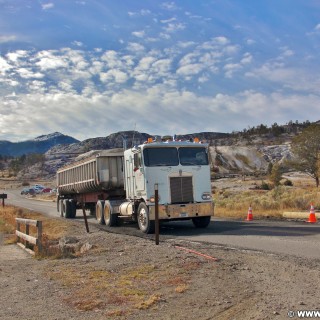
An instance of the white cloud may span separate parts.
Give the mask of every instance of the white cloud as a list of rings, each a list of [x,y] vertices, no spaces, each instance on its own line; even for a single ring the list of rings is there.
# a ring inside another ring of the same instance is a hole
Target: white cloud
[[[125,83],[128,79],[128,75],[124,72],[120,70],[114,69],[112,70],[107,71],[109,72],[101,73],[100,76],[100,80],[105,83],[107,83],[110,81],[118,83]]]
[[[196,64],[191,64],[183,65],[182,67],[178,68],[176,72],[178,75],[182,75],[185,76],[198,74],[203,68],[204,67],[200,64],[194,63]]]
[[[68,65],[68,63],[63,57],[55,56],[52,54],[48,52],[48,54],[47,55],[40,58],[38,62],[35,63],[35,65],[39,67],[41,71],[46,71],[52,69],[62,68],[66,68]]]
[[[146,48],[142,45],[138,43],[134,43],[130,42],[127,47],[127,50],[130,51],[137,52],[146,50],[144,49]]]
[[[248,45],[252,45],[256,43],[256,41],[252,39],[247,39],[246,42]]]
[[[177,19],[174,17],[169,19],[164,20],[160,20],[160,22],[164,24],[176,21]]]
[[[164,31],[171,33],[178,31],[183,30],[187,27],[186,26],[184,23],[168,23],[167,26],[163,27]]]
[[[230,64],[226,64],[223,68],[226,72],[225,73],[225,77],[228,78],[232,78],[232,77],[234,73],[235,72],[241,69],[243,67],[239,64],[233,63],[228,63]]]
[[[231,132],[233,130],[240,130],[248,126],[261,124],[261,118],[266,125],[274,123],[274,115],[277,114],[277,123],[284,123],[291,119],[311,119],[313,115],[317,113],[320,100],[319,95],[287,95],[275,92],[270,94],[265,94],[249,90],[234,95],[222,94],[217,94],[213,96],[199,96],[192,92],[185,90],[180,91],[172,89],[168,91],[166,86],[157,85],[141,91],[131,90],[124,90],[102,94],[94,91],[88,86],[89,97],[69,92],[45,93],[31,93],[14,97],[7,101],[0,101],[0,135],[12,140],[21,139],[32,138],[45,132],[60,131],[82,140],[89,137],[104,136],[110,133],[133,128],[137,122],[137,130],[151,134],[182,133],[205,131]],[[90,132],[81,129],[90,127]],[[32,113],[32,117],[25,116]],[[97,119],[104,119],[104,121],[97,121]],[[161,122],[161,126],[154,125]],[[108,127],[104,126],[108,122]],[[11,128],[15,128],[14,133]]]
[[[128,14],[130,17],[139,16],[146,16],[151,14],[151,11],[148,9],[141,9],[140,11],[136,12],[129,11]]]
[[[25,50],[18,50],[14,52],[9,52],[6,56],[9,60],[13,62],[17,62],[19,59],[26,58],[28,56],[28,52]]]
[[[0,75],[5,75],[5,74],[8,70],[12,69],[12,67],[5,59],[0,56]]]
[[[220,36],[218,37],[213,38],[213,41],[218,44],[223,45],[225,45],[229,43],[231,41],[227,40],[229,39],[223,36]]]
[[[44,76],[45,75],[39,72],[33,72],[32,70],[25,68],[19,68],[21,69],[17,69],[18,74],[19,72],[20,77],[25,79],[38,78],[43,78]]]
[[[251,63],[253,58],[251,54],[247,52],[247,53],[244,54],[242,59],[241,60],[241,64],[249,64]]]
[[[11,42],[15,41],[17,38],[17,36],[13,35],[0,35],[0,43],[4,43]]]
[[[197,44],[193,41],[179,41],[178,44],[178,46],[182,48],[187,48],[195,45]]]
[[[48,10],[54,8],[54,3],[45,3],[47,4],[42,4],[41,6],[43,10]]]
[[[145,37],[145,33],[142,29],[142,31],[138,31],[132,32],[132,36],[133,35],[136,37],[141,38]]]
[[[83,43],[80,41],[73,41],[72,44],[76,46],[81,47],[83,46]]]
[[[174,2],[165,2],[161,4],[161,7],[164,9],[171,11],[177,10],[178,8]]]
[[[152,68],[155,73],[156,73],[158,77],[164,76],[168,76],[168,71],[169,73],[171,66],[171,62],[173,62],[169,59],[160,59],[152,64]]]

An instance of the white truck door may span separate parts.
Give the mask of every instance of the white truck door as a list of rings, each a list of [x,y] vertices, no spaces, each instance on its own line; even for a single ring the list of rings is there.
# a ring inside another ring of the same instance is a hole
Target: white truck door
[[[139,152],[134,154],[134,166],[133,171],[135,183],[135,188],[137,192],[140,192],[145,190],[145,178],[144,169],[142,163],[142,157],[141,152]]]

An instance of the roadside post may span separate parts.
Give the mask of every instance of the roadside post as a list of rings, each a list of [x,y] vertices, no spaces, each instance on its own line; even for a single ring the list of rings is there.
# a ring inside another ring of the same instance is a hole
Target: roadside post
[[[159,203],[158,188],[158,184],[155,184],[155,218],[155,241],[156,245],[159,245]]]
[[[7,194],[3,194],[5,193],[1,194],[0,195],[0,199],[2,199],[2,207],[6,206],[5,205],[5,199],[7,199]]]
[[[82,203],[82,207],[84,219],[87,233],[89,233],[89,228],[86,214],[85,209],[84,203]]]

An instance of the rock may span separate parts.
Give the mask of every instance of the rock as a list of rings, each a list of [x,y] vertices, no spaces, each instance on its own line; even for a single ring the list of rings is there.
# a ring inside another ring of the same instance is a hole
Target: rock
[[[75,237],[64,237],[59,240],[59,245],[58,245],[62,254],[74,253],[79,250],[79,240]]]
[[[59,239],[59,245],[60,247],[64,246],[68,244],[74,244],[80,241],[75,237],[69,237],[65,236],[67,237],[63,237]]]
[[[92,249],[93,245],[87,242],[83,244],[80,249],[80,253],[83,254],[91,249]]]

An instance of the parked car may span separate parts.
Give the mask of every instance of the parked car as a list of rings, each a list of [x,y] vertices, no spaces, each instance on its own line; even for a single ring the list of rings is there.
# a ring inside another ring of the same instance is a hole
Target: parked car
[[[45,186],[38,184],[36,184],[32,187],[39,189],[45,189]]]
[[[42,192],[42,191],[45,187],[41,185],[34,185],[30,188],[33,188],[37,194]]]
[[[28,192],[30,188],[25,188],[21,190],[21,195],[29,194],[28,193]]]
[[[41,192],[44,193],[49,193],[53,190],[50,188],[44,188],[44,190],[43,188]]]
[[[37,191],[33,188],[25,188],[21,191],[21,195],[34,195],[36,192]]]

